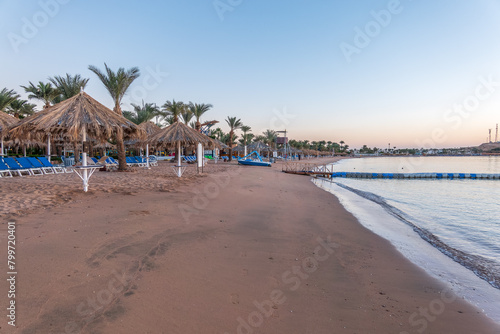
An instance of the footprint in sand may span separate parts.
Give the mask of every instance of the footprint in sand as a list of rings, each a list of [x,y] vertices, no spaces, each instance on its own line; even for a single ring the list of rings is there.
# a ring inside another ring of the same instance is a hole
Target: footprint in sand
[[[246,269],[242,269],[242,274],[243,276],[247,276],[248,274],[248,270]]]

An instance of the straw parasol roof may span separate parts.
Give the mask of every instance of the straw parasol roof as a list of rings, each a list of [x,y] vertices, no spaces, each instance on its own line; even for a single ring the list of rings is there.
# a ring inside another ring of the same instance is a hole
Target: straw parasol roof
[[[261,142],[255,142],[249,145],[248,144],[248,149],[253,150],[264,150],[269,149],[271,148],[267,145]]]
[[[147,121],[142,123],[137,126],[141,129],[142,129],[145,134],[144,140],[134,139],[129,140],[125,141],[125,145],[128,146],[137,146],[143,144],[150,138],[161,130],[161,128],[152,122],[151,121]]]
[[[16,124],[19,120],[16,118],[4,112],[0,112],[0,136],[4,137],[8,135],[9,128]]]
[[[152,136],[161,131],[161,128],[157,125],[150,121],[149,121],[139,124],[138,127],[140,128],[144,131],[148,137]]]
[[[244,147],[240,145],[237,146],[232,148],[232,151],[235,152],[244,152]]]
[[[143,132],[137,125],[106,107],[82,91],[76,95],[44,110],[22,120],[10,130],[9,134],[17,138],[24,139],[30,139],[34,137],[45,139],[50,135],[55,136],[62,136],[66,137],[70,140],[77,141],[81,138],[82,130],[86,131],[88,137],[98,140],[105,141],[118,132],[122,132],[125,137],[144,136]]]
[[[214,140],[182,123],[183,122],[177,122],[172,124],[158,132],[147,140],[148,144],[156,145],[160,147],[175,147],[179,143],[183,146],[187,146],[196,144],[200,143],[205,146],[219,146]]]

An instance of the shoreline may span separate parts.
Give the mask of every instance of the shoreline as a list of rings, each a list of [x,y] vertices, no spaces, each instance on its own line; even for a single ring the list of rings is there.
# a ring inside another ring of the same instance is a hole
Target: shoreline
[[[282,173],[279,165],[268,168],[230,166],[184,181],[166,179],[157,187],[151,189],[149,181],[128,192],[105,183],[115,181],[114,176],[102,175],[89,195],[76,194],[65,204],[14,217],[17,224],[19,259],[18,333],[140,333],[144,332],[195,333],[234,333],[247,331],[285,333],[415,333],[424,327],[428,333],[497,333],[500,327],[467,303],[446,293],[442,285],[404,257],[388,242],[362,226],[339,202],[335,196],[324,196],[324,191],[313,184],[310,178]],[[427,318],[420,313],[424,309],[438,311]],[[99,187],[112,191],[98,194]],[[1,331],[12,330],[2,323]],[[2,237],[7,225],[1,224]],[[7,289],[3,281],[0,288]]]
[[[356,217],[361,224],[376,234],[387,240],[410,261],[427,272],[431,276],[441,282],[472,305],[482,310],[484,314],[500,325],[500,306],[497,302],[500,298],[500,290],[455,259],[449,256],[436,246],[430,243],[416,231],[414,226],[390,214],[381,206],[355,193],[341,187],[333,189],[329,181],[319,180],[314,182],[321,188],[339,198],[344,207]]]

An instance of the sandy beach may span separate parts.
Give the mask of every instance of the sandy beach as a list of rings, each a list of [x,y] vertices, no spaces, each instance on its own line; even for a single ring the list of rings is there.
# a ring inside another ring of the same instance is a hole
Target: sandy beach
[[[201,176],[190,166],[184,178],[174,177],[169,163],[162,162],[150,170],[138,169],[132,172],[97,172],[90,181],[90,192],[82,193],[80,180],[72,174],[0,179],[2,200],[0,234],[2,263],[6,262],[7,222],[16,222],[16,328],[7,324],[9,286],[5,278],[0,281],[2,318],[0,332],[30,334],[97,333],[315,333],[500,333],[500,327],[472,306],[447,291],[444,286],[399,254],[392,245],[363,227],[340,204],[334,196],[316,187],[308,177],[282,173],[279,162],[271,168],[238,166],[235,162],[209,165]]]

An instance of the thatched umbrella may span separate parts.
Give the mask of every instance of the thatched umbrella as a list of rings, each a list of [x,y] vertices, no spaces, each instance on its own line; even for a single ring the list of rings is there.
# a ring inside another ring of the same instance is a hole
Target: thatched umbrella
[[[4,157],[4,139],[8,134],[9,128],[16,124],[19,120],[16,118],[4,112],[0,112],[0,131],[1,151],[0,155]]]
[[[87,136],[94,139],[103,142],[117,134],[122,134],[126,137],[139,137],[144,136],[144,132],[132,122],[112,111],[82,91],[78,94],[70,98],[22,120],[10,130],[9,134],[16,138],[24,139],[39,138],[49,139],[50,136],[65,137],[76,142],[81,138],[84,146],[82,164],[79,168],[83,172],[79,175],[79,170],[74,169],[83,181],[84,191],[88,191],[88,179],[95,170],[91,167],[87,165],[87,156],[86,152],[87,140]],[[50,154],[50,145],[47,150]]]
[[[211,138],[201,133],[178,121],[158,132],[146,141],[150,144],[162,147],[177,148],[177,160],[176,173],[180,178],[184,170],[181,165],[181,146],[195,145],[200,144],[204,146],[219,146]]]
[[[243,146],[239,145],[235,147],[231,150],[234,152],[240,153],[245,151],[245,148]]]
[[[261,150],[265,151],[269,151],[270,149],[270,147],[262,142],[258,141],[260,142],[255,142],[249,145],[248,146],[249,151],[257,151],[260,156]]]

